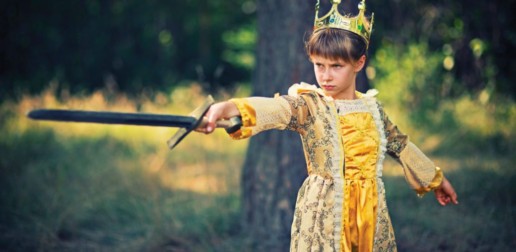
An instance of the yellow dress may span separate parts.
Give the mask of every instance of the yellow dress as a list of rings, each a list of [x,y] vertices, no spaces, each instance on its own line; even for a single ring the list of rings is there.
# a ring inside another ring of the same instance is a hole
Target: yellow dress
[[[291,88],[288,95],[271,98],[263,97],[251,97],[232,100],[238,108],[242,116],[243,127],[231,136],[236,139],[247,138],[269,129],[290,130],[300,133],[307,167],[307,177],[299,189],[291,232],[291,251],[396,251],[396,246],[385,198],[385,190],[382,178],[383,161],[386,153],[391,156],[400,163],[404,171],[407,182],[419,195],[431,190],[441,183],[442,172],[390,121],[373,95],[356,93],[359,99],[348,101],[337,101],[325,96],[320,89],[295,84]]]
[[[374,120],[371,114],[367,112],[352,112],[345,114],[339,115],[341,129],[345,155],[344,188],[344,207],[343,211],[344,217],[344,231],[341,240],[341,248],[345,251],[372,251],[374,237],[377,203],[376,163],[378,158],[379,136]],[[338,106],[354,106],[355,101],[337,101]],[[350,111],[348,108],[343,111]]]

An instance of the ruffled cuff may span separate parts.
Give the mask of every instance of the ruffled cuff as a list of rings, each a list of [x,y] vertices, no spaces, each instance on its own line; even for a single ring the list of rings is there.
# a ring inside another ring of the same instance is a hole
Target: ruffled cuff
[[[229,101],[235,104],[241,115],[242,123],[242,127],[237,131],[233,133],[229,134],[231,138],[236,139],[243,139],[252,136],[252,129],[256,124],[256,112],[254,108],[248,103],[246,99],[242,98],[237,98],[235,99],[230,99]]]
[[[442,170],[441,171],[440,167],[436,167],[435,172],[435,176],[431,182],[425,187],[421,187],[417,189],[416,188],[416,192],[419,197],[423,197],[427,192],[437,189],[441,184],[444,176]]]

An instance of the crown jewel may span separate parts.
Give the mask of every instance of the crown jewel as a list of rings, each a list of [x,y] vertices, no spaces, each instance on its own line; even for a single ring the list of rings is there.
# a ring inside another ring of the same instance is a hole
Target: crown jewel
[[[321,17],[318,16],[319,9],[320,5],[320,0],[317,0],[315,8],[316,9],[314,25],[314,31],[325,28],[334,28],[346,30],[354,33],[358,35],[364,39],[368,47],[370,39],[374,18],[374,12],[372,15],[370,21],[365,17],[365,11],[366,9],[365,0],[362,0],[358,5],[359,12],[357,16],[344,15],[340,14],[338,10],[338,6],[341,2],[341,0],[331,0],[332,6],[329,12],[325,15]]]

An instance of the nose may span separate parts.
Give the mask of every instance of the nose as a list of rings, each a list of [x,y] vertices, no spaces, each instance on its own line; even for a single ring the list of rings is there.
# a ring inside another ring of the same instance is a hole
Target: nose
[[[323,82],[327,82],[331,80],[331,74],[330,69],[327,68],[325,69],[321,72],[321,79]]]

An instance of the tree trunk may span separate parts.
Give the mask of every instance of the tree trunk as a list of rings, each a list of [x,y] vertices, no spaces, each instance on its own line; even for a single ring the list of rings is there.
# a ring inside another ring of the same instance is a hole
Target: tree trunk
[[[244,228],[252,239],[255,251],[288,251],[290,238],[290,230],[297,191],[306,175],[306,165],[298,133],[274,130],[261,133],[251,139],[247,154],[243,175],[243,220]],[[271,97],[276,93],[286,94],[289,86],[302,81],[315,84],[315,80],[311,64],[308,59],[304,50],[304,39],[310,32],[313,25],[314,7],[315,1],[282,0],[257,0],[258,28],[257,63],[253,80],[253,95]]]

